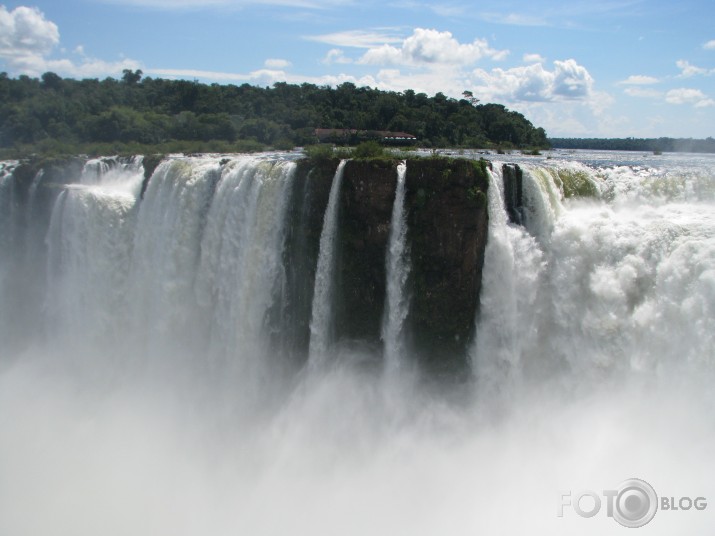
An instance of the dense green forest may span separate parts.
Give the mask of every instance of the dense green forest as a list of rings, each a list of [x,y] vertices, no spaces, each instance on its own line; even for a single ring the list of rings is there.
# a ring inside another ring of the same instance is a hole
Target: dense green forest
[[[166,150],[199,147],[203,150],[248,150],[266,147],[289,148],[316,143],[315,128],[399,131],[414,134],[422,147],[546,147],[548,143],[543,129],[534,127],[524,116],[497,104],[481,104],[466,91],[463,99],[457,100],[438,93],[432,97],[409,90],[397,93],[344,83],[336,87],[281,83],[268,87],[204,84],[193,81],[142,78],[142,72],[125,70],[122,79],[64,79],[49,71],[38,79],[25,76],[11,78],[0,72],[0,147],[5,155],[38,152],[87,152],[93,146],[99,151],[130,151],[151,146]]]
[[[658,139],[626,138],[600,139],[596,138],[585,139],[581,138],[550,138],[550,142],[553,148],[572,149],[641,151],[656,152],[683,152],[706,153],[715,153],[715,139],[709,137],[703,140],[693,139],[656,138]]]

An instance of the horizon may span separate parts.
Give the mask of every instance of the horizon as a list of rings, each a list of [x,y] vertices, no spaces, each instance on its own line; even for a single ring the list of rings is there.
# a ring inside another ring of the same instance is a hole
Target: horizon
[[[317,2],[310,0],[64,0],[61,5],[48,0],[0,3],[0,70],[13,77],[25,74],[36,78],[49,71],[66,78],[121,78],[122,69],[141,70],[147,77],[268,86],[281,82],[336,86],[344,82],[398,92],[410,89],[432,96],[439,92],[458,100],[468,90],[483,103],[492,102],[523,114],[537,127],[543,127],[550,138],[663,138],[705,139],[715,134],[715,29],[715,8],[703,1],[692,0],[675,5],[661,1],[623,0],[597,5],[587,2],[483,2],[478,8],[465,3],[433,4],[410,0],[397,0],[382,4],[336,0]]]

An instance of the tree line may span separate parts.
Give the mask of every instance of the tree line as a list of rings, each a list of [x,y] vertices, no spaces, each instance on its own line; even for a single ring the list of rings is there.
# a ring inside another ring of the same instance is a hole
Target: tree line
[[[715,153],[715,140],[711,137],[704,139],[680,138],[671,138],[664,137],[660,138],[612,138],[608,139],[590,138],[550,138],[550,142],[553,148],[570,149],[613,150],[659,152],[682,152],[705,153]]]
[[[480,148],[489,147],[547,147],[548,143],[544,129],[535,127],[521,114],[498,104],[481,104],[470,94],[459,100],[438,93],[432,97],[409,90],[402,92],[384,91],[347,82],[335,87],[304,83],[299,85],[280,82],[268,87],[207,84],[191,81],[142,77],[141,71],[125,70],[122,79],[66,79],[48,71],[38,79],[22,75],[16,78],[0,72],[0,148],[13,150],[61,147],[95,143],[155,146],[172,142],[217,143],[223,147],[263,147],[288,148],[316,143],[315,128],[399,131],[416,135],[420,146]]]

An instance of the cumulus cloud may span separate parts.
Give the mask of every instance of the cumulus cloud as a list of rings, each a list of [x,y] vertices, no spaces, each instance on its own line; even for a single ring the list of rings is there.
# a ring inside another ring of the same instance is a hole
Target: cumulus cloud
[[[50,55],[60,42],[60,32],[55,23],[47,19],[40,9],[20,6],[11,11],[4,6],[0,6],[0,59],[11,74],[26,74],[32,76],[38,76],[44,72],[51,71],[66,76],[81,78],[103,76],[121,73],[123,69],[136,69],[140,67],[139,61],[124,59],[114,62],[109,62],[87,56],[80,45],[74,52],[80,56],[76,59],[49,59]]]
[[[687,88],[679,88],[668,91],[665,99],[667,103],[680,105],[685,104],[691,104],[698,108],[715,106],[715,100],[711,99],[700,90]]]
[[[9,12],[5,6],[0,6],[0,56],[10,62],[24,62],[25,58],[48,55],[60,41],[58,26],[46,19],[44,15],[39,9],[20,6]]]
[[[631,75],[626,79],[618,83],[621,85],[630,85],[635,86],[650,85],[655,84],[660,82],[656,77],[641,75]]]
[[[594,81],[586,68],[580,65],[573,58],[563,61],[553,61],[554,70],[546,70],[542,64],[536,64],[508,69],[494,69],[488,72],[481,69],[474,70],[477,92],[488,100],[539,102],[549,102],[565,100],[589,100],[594,94],[593,87]]]
[[[711,40],[703,44],[703,48],[707,50],[715,50],[715,40]]]
[[[411,36],[404,40],[399,47],[387,44],[371,48],[361,57],[358,63],[363,64],[420,66],[433,64],[450,65],[470,65],[485,57],[495,60],[504,59],[508,54],[508,50],[497,50],[490,47],[485,39],[476,39],[470,43],[460,43],[452,36],[451,32],[431,29],[416,28]]]

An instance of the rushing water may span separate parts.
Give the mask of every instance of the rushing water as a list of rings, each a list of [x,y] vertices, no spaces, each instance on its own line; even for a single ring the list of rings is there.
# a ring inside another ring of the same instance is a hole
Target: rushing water
[[[398,172],[395,197],[391,219],[391,224],[386,255],[386,302],[383,317],[382,336],[384,343],[384,353],[386,366],[391,369],[399,369],[406,352],[403,329],[409,310],[409,292],[407,286],[410,268],[407,241],[407,226],[405,206],[405,191],[406,163],[398,164]]]
[[[296,163],[285,155],[172,157],[158,165],[142,196],[143,167],[140,159],[95,159],[67,177],[35,176],[22,201],[10,162],[0,164],[0,531],[1,535],[398,534],[609,534],[624,530],[602,510],[591,518],[579,517],[569,505],[558,518],[559,493],[611,489],[630,476],[647,480],[661,496],[715,499],[713,360],[715,353],[715,158],[704,156],[641,157],[623,153],[553,153],[550,158],[517,158],[523,170],[521,225],[510,222],[501,163],[493,161],[488,198],[489,228],[475,338],[469,352],[474,381],[437,387],[395,365],[411,362],[402,334],[409,303],[409,250],[405,197],[405,166],[399,168],[386,261],[386,305],[382,313],[385,368],[365,366],[363,356],[333,358],[331,327],[340,214],[338,210],[344,161],[336,171],[325,213],[313,281],[293,281],[309,257],[290,260],[287,247],[292,204],[306,201],[310,189],[294,187]],[[275,344],[289,328],[282,312],[289,286],[314,287],[311,309],[309,365],[296,370],[283,359],[295,349]],[[661,510],[642,531],[652,534],[707,534],[714,523],[711,505],[706,510]]]
[[[325,364],[332,339],[334,317],[333,314],[334,304],[335,254],[338,232],[339,203],[342,180],[346,160],[342,160],[338,166],[332,184],[320,239],[319,253],[316,271],[310,327],[310,337],[309,358],[311,366],[318,367]]]

